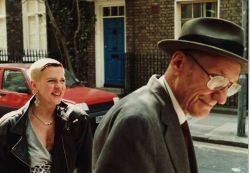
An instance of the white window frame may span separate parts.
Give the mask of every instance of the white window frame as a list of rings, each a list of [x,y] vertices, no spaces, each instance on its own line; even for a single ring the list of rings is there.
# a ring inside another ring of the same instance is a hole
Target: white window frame
[[[200,3],[213,2],[217,2],[217,18],[219,18],[220,14],[220,0],[175,0],[175,10],[174,8],[175,14],[175,21],[174,25],[175,31],[174,37],[175,35],[175,39],[178,39],[179,35],[181,31],[181,4],[194,3]]]
[[[29,49],[36,50],[47,50],[47,32],[46,19],[45,4],[43,0],[26,0],[22,3],[23,23],[23,38],[24,48],[25,50]],[[30,39],[31,32],[29,29],[29,23],[28,18],[30,17],[35,17],[35,38],[36,36],[35,46],[33,43],[31,46]],[[28,10],[28,1],[34,1],[34,10],[30,12]],[[43,27],[45,27],[43,29],[40,25],[40,24],[41,17],[43,17],[43,20],[45,23]],[[42,10],[39,8],[39,4],[40,5],[44,6]],[[45,39],[44,40],[42,43],[41,39]]]
[[[0,19],[3,20],[3,24],[2,28],[3,26],[3,31],[0,32],[2,32],[1,35],[3,36],[3,40],[1,41],[0,48],[1,49],[7,50],[7,35],[6,20],[6,0],[0,0],[1,1],[3,2],[1,3],[0,4],[4,5],[2,6],[4,7],[0,7],[3,11],[2,12],[1,14],[0,12]]]

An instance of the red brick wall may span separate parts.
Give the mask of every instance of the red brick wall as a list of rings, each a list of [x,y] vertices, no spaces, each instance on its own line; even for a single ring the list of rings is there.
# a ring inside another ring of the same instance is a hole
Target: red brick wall
[[[220,18],[226,19],[231,21],[239,25],[241,25],[242,13],[242,5],[240,0],[221,0],[220,9]]]
[[[87,77],[86,81],[88,86],[95,87],[96,85],[96,81],[95,68],[96,70],[95,63],[95,31],[93,28],[93,34],[92,32],[91,38],[89,42],[88,53],[88,61],[87,63],[88,65],[86,70],[88,71],[87,73]],[[89,5],[89,9],[93,14],[94,17],[94,2],[90,2]]]
[[[88,49],[88,77],[87,82],[89,86],[94,87],[96,86],[96,77],[95,73],[96,69],[95,64],[95,35],[93,34],[91,39],[89,48]]]
[[[126,26],[127,52],[138,52],[136,53],[145,52],[149,52],[157,50],[157,43],[160,39],[165,38],[173,38],[174,28],[174,1],[170,0],[158,1],[158,3],[154,3],[154,0],[139,0],[135,1],[129,0],[126,3]],[[152,8],[158,8],[159,11],[154,12]]]
[[[126,26],[127,52],[149,52],[157,50],[157,42],[164,38],[174,38],[174,0],[160,0],[156,2],[159,6],[159,13],[152,14],[151,7],[155,4],[156,0],[136,0],[134,1],[130,0],[126,0]],[[237,24],[241,25],[241,1],[237,0],[220,0],[220,17],[231,21]]]

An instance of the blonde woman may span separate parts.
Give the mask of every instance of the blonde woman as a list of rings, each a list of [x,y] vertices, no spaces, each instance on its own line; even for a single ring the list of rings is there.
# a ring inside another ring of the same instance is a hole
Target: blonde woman
[[[11,112],[3,116],[0,120],[0,172],[30,172],[34,173],[41,172],[66,172],[70,173],[75,172],[90,172],[91,162],[92,137],[89,119],[85,112],[80,111],[62,101],[63,96],[66,88],[65,83],[64,69],[61,63],[53,59],[46,58],[37,61],[31,65],[29,72],[31,80],[31,85],[34,95],[23,107],[16,111]]]

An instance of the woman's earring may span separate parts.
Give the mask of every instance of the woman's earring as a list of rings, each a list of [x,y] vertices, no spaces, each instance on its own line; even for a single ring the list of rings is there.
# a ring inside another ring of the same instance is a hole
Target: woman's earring
[[[38,106],[40,102],[38,96],[36,92],[35,96],[35,100],[34,103],[36,107]]]

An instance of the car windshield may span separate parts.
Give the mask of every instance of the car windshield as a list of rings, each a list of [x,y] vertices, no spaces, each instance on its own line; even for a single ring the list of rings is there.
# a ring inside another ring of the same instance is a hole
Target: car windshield
[[[66,83],[66,87],[73,87],[81,85],[81,82],[78,80],[80,79],[78,79],[70,72],[66,69],[65,68],[65,73]],[[29,74],[28,69],[26,71],[28,75],[29,79],[30,78]]]

